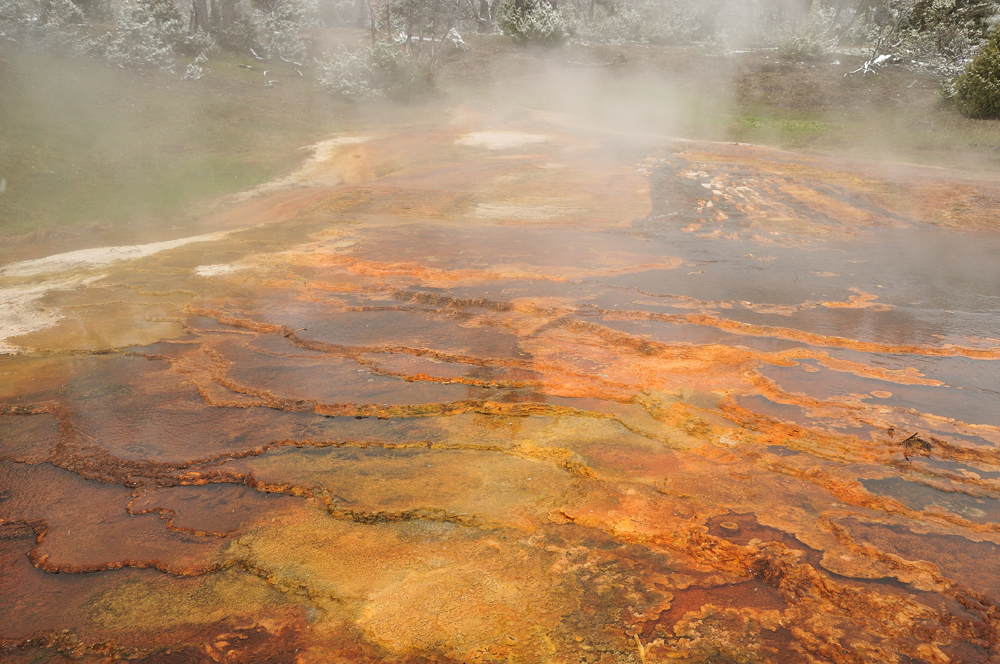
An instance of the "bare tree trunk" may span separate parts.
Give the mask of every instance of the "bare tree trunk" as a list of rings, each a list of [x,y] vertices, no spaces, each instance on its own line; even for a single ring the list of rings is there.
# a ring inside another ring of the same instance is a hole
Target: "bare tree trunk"
[[[435,48],[436,26],[436,19],[431,26],[431,41],[430,46],[429,65],[429,69],[433,69],[435,58]]]
[[[478,28],[481,33],[489,32],[491,24],[490,9],[488,0],[480,0],[479,5]]]
[[[367,0],[370,19],[370,25],[372,41],[372,48],[374,49],[376,45],[376,36],[375,15],[375,11],[372,5],[372,0]]]
[[[225,30],[230,27],[235,17],[235,8],[236,0],[220,0],[218,8],[219,12],[219,21],[216,27],[219,30]]]
[[[191,33],[200,30],[207,33],[210,31],[209,16],[206,0],[192,0],[192,5],[190,27]]]
[[[355,5],[355,19],[356,23],[359,28],[364,27],[366,23],[365,18],[365,10],[366,4],[364,0],[356,0]]]

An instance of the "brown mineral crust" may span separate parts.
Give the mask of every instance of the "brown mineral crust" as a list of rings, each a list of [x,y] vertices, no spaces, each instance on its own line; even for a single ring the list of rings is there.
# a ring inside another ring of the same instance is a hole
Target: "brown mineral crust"
[[[658,522],[638,516],[649,509],[638,496],[620,496],[615,502],[599,504],[591,500],[571,509],[564,507],[560,512],[575,523],[600,527],[616,537],[644,541],[689,555],[701,565],[738,576],[752,576],[776,589],[790,604],[803,607],[814,606],[813,610],[853,624],[854,634],[866,633],[872,635],[894,634],[894,640],[906,641],[908,632],[887,621],[901,610],[935,620],[938,624],[931,630],[949,640],[971,638],[972,633],[992,644],[996,642],[996,633],[990,629],[992,611],[985,608],[974,611],[972,620],[953,624],[948,614],[936,614],[929,608],[903,597],[836,582],[808,564],[803,564],[795,553],[779,542],[761,544],[752,541],[742,548],[717,537],[712,537],[689,525],[677,527],[669,517]],[[899,606],[894,612],[886,606]],[[856,614],[862,606],[870,607]],[[827,646],[813,645],[822,650]]]
[[[862,352],[875,353],[920,355],[931,357],[945,357],[960,356],[985,360],[993,360],[1000,359],[1000,348],[994,347],[987,349],[949,345],[940,347],[909,345],[896,345],[865,341],[860,341],[841,337],[817,334],[789,328],[755,325],[704,314],[665,314],[631,311],[623,312],[600,310],[600,314],[610,320],[629,320],[644,319],[686,324],[701,325],[717,328],[728,332],[752,336],[772,337],[805,343],[811,346],[845,348]]]
[[[65,459],[64,448],[101,448],[120,458],[170,462],[174,460],[206,458],[226,453],[235,453],[265,445],[271,440],[286,438],[290,431],[300,430],[305,421],[266,409],[215,409],[208,405],[193,386],[186,384],[168,363],[153,359],[116,354],[86,358],[74,358],[71,362],[77,370],[64,378],[61,386],[36,386],[37,396],[50,396],[55,404],[66,404],[55,411],[61,422],[61,439],[53,454],[61,465],[76,466],[76,460]],[[86,396],[84,408],[73,407],[74,400],[81,393]],[[142,419],[134,418],[135,413],[144,413]]]
[[[136,490],[127,508],[131,515],[156,514],[165,521],[165,527],[172,532],[187,533],[203,537],[228,537],[241,533],[258,524],[278,517],[294,514],[301,509],[290,504],[295,498],[274,493],[261,493],[241,484],[229,483],[212,483]],[[198,479],[189,472],[180,474],[183,482]],[[219,476],[212,476],[214,480],[219,481]]]
[[[273,537],[265,528],[242,537],[231,552],[279,588],[295,589],[328,612],[317,630],[324,630],[344,620],[356,621],[372,639],[404,659],[407,653],[425,653],[430,657],[502,648],[536,660],[531,654],[544,639],[544,633],[532,628],[540,622],[554,626],[572,598],[561,575],[548,571],[552,554],[507,532],[490,533],[453,524],[418,521],[376,523],[368,525],[324,519],[283,530],[280,538]],[[281,563],[290,557],[301,562],[293,567]],[[505,633],[515,637],[513,641],[504,638]],[[331,549],[341,553],[330,557]]]
[[[178,307],[169,303],[150,303],[110,302],[85,309],[75,309],[68,306],[62,308],[68,315],[54,326],[34,333],[31,337],[31,345],[36,348],[54,348],[73,353],[105,352],[109,349],[148,344],[180,336],[182,330],[176,317]]]
[[[231,640],[237,652],[282,652],[284,643],[297,647],[304,627],[300,613],[293,607],[283,608],[277,596],[249,576],[249,585],[226,571],[224,579],[168,577],[151,570],[122,570],[93,574],[49,574],[33,567],[27,554],[36,540],[33,528],[9,522],[0,526],[0,588],[7,599],[0,609],[0,648],[4,661],[37,661],[104,660],[110,657],[144,660],[188,652],[191,661],[204,661],[193,654],[206,645]],[[223,599],[218,593],[229,587],[244,596],[222,611],[205,604],[205,598]],[[245,661],[232,657],[225,661]]]
[[[805,555],[803,559],[814,567],[819,568],[821,553],[798,540],[795,536],[780,530],[760,524],[757,515],[752,513],[729,513],[714,517],[706,522],[709,534],[716,537],[720,537],[741,546],[745,546],[755,539],[765,542],[779,542],[787,548],[803,551]]]
[[[556,176],[546,174],[522,160],[538,161],[540,153],[521,156],[515,162],[505,155],[490,159],[477,150],[456,162],[452,162],[452,151],[446,159],[455,169],[450,189],[442,190],[439,185],[423,183],[421,178],[401,174],[365,184],[339,187],[326,198],[303,210],[303,215],[343,214],[383,216],[396,215],[400,220],[446,218],[475,223],[501,218],[516,222],[553,225],[574,224],[610,227],[623,225],[648,213],[648,181],[630,169],[614,168],[608,173],[608,162],[601,158],[587,158],[598,151],[593,143],[564,164]],[[525,168],[531,169],[532,177],[510,177],[510,172]],[[599,196],[592,186],[595,180],[604,182]],[[442,135],[430,140],[440,141]],[[468,159],[475,153],[478,159]]]
[[[891,310],[893,306],[873,302],[876,296],[854,288],[847,289],[857,293],[848,297],[848,301],[819,301],[807,300],[795,305],[785,304],[763,304],[746,301],[722,300],[703,300],[687,296],[649,292],[636,287],[609,286],[615,290],[631,291],[659,301],[648,302],[637,300],[635,304],[660,307],[668,306],[673,308],[699,310],[704,314],[715,313],[717,309],[744,309],[762,314],[774,314],[789,316],[795,313],[822,307],[834,309],[872,309],[880,311]],[[665,322],[682,322],[684,317],[672,320],[669,314],[659,314],[654,312],[619,309],[608,310],[592,307],[594,311],[599,312],[604,320],[659,320]]]
[[[892,465],[891,458],[886,458],[886,452],[868,442],[845,436],[832,436],[800,427],[777,422],[750,413],[744,409],[728,404],[723,408],[731,418],[752,430],[771,433],[758,437],[758,442],[766,444],[780,444],[786,447],[808,451],[811,455],[829,459],[878,460],[881,456],[883,464]],[[761,465],[769,470],[819,483],[845,503],[891,513],[901,514],[918,519],[942,521],[960,525],[974,532],[988,532],[997,530],[996,525],[976,523],[953,513],[914,509],[889,497],[872,495],[856,481],[835,478],[815,469],[800,468],[789,462],[780,462],[774,457],[761,459]],[[961,487],[940,487],[930,481],[929,485],[949,491],[962,491]],[[900,450],[888,447],[888,454],[894,457]],[[837,454],[829,453],[836,448]],[[851,451],[852,442],[856,451]],[[755,424],[767,420],[766,424]]]
[[[130,498],[128,489],[120,486],[95,484],[66,471],[46,464],[29,466],[0,461],[0,483],[10,495],[0,505],[0,520],[34,524],[38,541],[30,553],[31,562],[41,569],[52,572],[80,573],[124,567],[150,567],[182,576],[202,574],[216,565],[215,553],[219,545],[217,540],[178,535],[165,531],[156,516],[133,517],[125,510]]]
[[[522,280],[563,282],[591,277],[613,276],[654,269],[667,270],[678,268],[682,263],[680,259],[652,262],[631,262],[628,266],[585,269],[570,267],[558,269],[511,264],[502,269],[452,269],[432,268],[413,262],[379,262],[342,254],[314,252],[291,259],[292,264],[318,268],[338,268],[360,276],[378,278],[381,284],[394,285],[393,277],[406,277],[399,285],[417,279],[425,286],[444,287],[493,281],[513,281]]]
[[[188,308],[188,312],[197,316],[214,318],[223,324],[249,330],[260,334],[277,335],[286,338],[294,346],[331,355],[351,358],[374,353],[397,354],[405,354],[448,362],[456,362],[478,366],[519,367],[530,367],[523,359],[498,357],[499,358],[484,357],[444,351],[433,348],[395,344],[350,345],[333,343],[314,339],[304,338],[287,326],[259,323],[250,319],[207,309]]]
[[[466,396],[467,390],[459,385],[465,381],[423,381],[417,376],[406,376],[409,381],[390,376],[385,376],[379,371],[368,368],[352,359],[327,357],[309,359],[262,357],[239,344],[212,344],[232,365],[225,375],[235,384],[253,384],[256,389],[272,393],[278,390],[292,400],[314,399],[323,402],[338,400],[356,401],[367,400],[396,405],[410,403],[453,401]],[[416,385],[406,384],[418,380]]]
[[[437,293],[411,290],[394,290],[391,295],[395,300],[437,307],[459,309],[485,309],[502,312],[512,311],[516,305],[510,302],[483,298],[458,298]]]
[[[601,440],[594,442],[587,442],[573,446],[576,451],[596,474],[607,479],[626,479],[643,482],[659,482],[680,472],[681,464],[677,454],[670,450],[659,448],[636,449],[633,445]]]
[[[24,462],[43,462],[60,441],[60,424],[53,412],[38,411],[45,406],[25,406],[25,412],[17,412],[12,408],[6,408],[7,412],[0,414],[0,458]]]
[[[700,612],[703,606],[712,605],[719,607],[731,606],[752,609],[758,611],[784,611],[789,605],[777,591],[769,585],[758,579],[752,579],[737,583],[706,587],[692,586],[674,591],[674,597],[669,609],[660,614],[655,621],[643,624],[641,637],[645,640],[652,640],[660,635],[672,636],[674,627],[689,612]]]
[[[442,362],[416,356],[395,354],[372,354],[358,357],[358,364],[369,369],[372,373],[408,382],[423,381],[451,384],[459,384],[480,387],[513,389],[536,388],[541,386],[542,373],[514,367],[504,367],[482,366],[457,362]]]
[[[829,162],[825,165],[816,160],[789,157],[769,148],[753,147],[738,154],[729,146],[718,144],[694,149],[686,148],[675,152],[674,156],[688,162],[691,169],[703,169],[705,176],[721,183],[727,200],[738,205],[758,224],[766,227],[770,224],[760,210],[771,208],[780,220],[782,215],[803,218],[801,213],[789,213],[795,203],[802,203],[821,214],[808,216],[806,228],[825,218],[835,209],[837,225],[864,226],[871,224],[899,224],[902,219],[963,228],[996,228],[988,211],[994,207],[987,202],[996,199],[993,183],[986,179],[975,181],[965,177],[943,177],[940,172],[917,166],[898,166],[894,175],[856,162]],[[770,201],[741,182],[749,168],[754,171],[753,182],[773,182],[775,186],[769,193],[779,200]],[[979,200],[979,205],[954,205],[955,198]],[[822,187],[835,196],[815,194],[816,187]]]
[[[298,334],[307,348],[313,345],[332,344],[326,347],[333,351],[339,346],[351,346],[355,353],[361,349],[383,349],[390,352],[397,348],[404,352],[409,348],[442,353],[456,357],[469,357],[505,360],[514,365],[525,358],[516,336],[501,328],[472,325],[450,312],[440,315],[417,308],[409,308],[404,310],[360,311],[326,311],[319,320],[312,319],[306,330]],[[312,313],[310,319],[317,315]]]
[[[459,127],[426,126],[398,140],[389,135],[332,147],[298,175],[312,188],[290,194],[270,185],[240,207],[253,220],[291,220],[280,239],[272,227],[251,229],[206,248],[185,249],[109,270],[106,284],[58,293],[51,302],[68,316],[58,327],[19,339],[38,353],[2,359],[12,379],[0,391],[12,404],[0,411],[0,457],[41,463],[0,463],[0,558],[11,572],[0,584],[20,604],[7,645],[45,657],[126,657],[143,661],[651,661],[682,655],[694,661],[984,661],[998,646],[993,581],[976,578],[972,556],[954,554],[964,543],[988,559],[997,528],[875,494],[858,481],[907,477],[939,490],[988,497],[993,478],[955,477],[909,461],[904,441],[916,431],[924,460],[1000,466],[987,441],[998,431],[869,399],[869,392],[825,399],[764,373],[767,367],[823,367],[806,378],[830,381],[829,370],[900,385],[941,385],[929,360],[946,357],[999,359],[996,347],[880,343],[804,332],[791,327],[753,325],[719,317],[717,309],[741,307],[762,316],[858,308],[880,329],[888,308],[861,281],[850,296],[782,305],[679,297],[663,302],[692,311],[674,315],[607,307],[614,276],[679,267],[681,261],[649,250],[637,233],[600,234],[645,213],[649,200],[644,172],[563,131],[532,138],[527,151],[475,149],[494,134],[459,135]],[[825,236],[902,223],[907,208],[943,215],[932,193],[906,208],[900,183],[866,179],[859,170],[744,146],[686,146],[672,163],[704,199],[682,192],[683,224],[736,224],[732,239],[819,248]],[[659,321],[685,327],[682,341],[659,341],[609,326],[616,321]],[[799,425],[736,404],[737,394],[802,409]],[[735,345],[755,336],[811,346],[770,352]],[[235,262],[210,277],[192,270],[217,256]],[[477,224],[475,233],[456,232],[453,222]],[[721,225],[700,240],[724,237]],[[858,352],[834,357],[824,347]],[[24,644],[34,629],[42,645]],[[889,366],[871,354],[892,354]]]
[[[742,383],[742,365],[754,361],[752,354],[721,346],[711,346],[703,348],[670,347],[608,330],[588,323],[572,322],[559,329],[552,329],[532,337],[524,346],[535,357],[536,367],[555,366],[570,370],[562,375],[548,375],[545,384],[546,391],[559,396],[591,396],[616,401],[627,401],[637,392],[653,390],[669,391],[687,387],[704,391],[737,387]]]
[[[774,357],[793,360],[814,359],[818,365],[836,372],[850,373],[856,376],[864,378],[871,378],[901,385],[915,385],[938,386],[944,385],[943,381],[927,378],[917,370],[911,367],[905,369],[888,369],[831,357],[826,352],[818,352],[804,349],[800,349],[783,351],[763,356],[764,360],[780,366],[778,362],[770,359]]]
[[[806,452],[812,456],[843,461],[867,461],[888,463],[896,458],[901,451],[894,446],[877,441],[867,440],[841,433],[835,434],[784,422],[751,411],[736,404],[732,399],[727,398],[719,401],[719,409],[734,423],[753,433],[757,443],[764,445],[779,445],[793,450]]]
[[[163,634],[162,645],[153,645],[153,640],[145,639],[141,646],[119,646],[119,634],[105,642],[83,642],[74,631],[40,632],[27,639],[19,641],[0,639],[5,662],[31,662],[116,661],[123,660],[148,664],[182,664],[237,663],[260,664],[274,662],[292,664],[301,661],[299,652],[307,646],[307,626],[303,623],[277,626],[273,621],[265,620],[263,624],[234,624],[230,621],[222,620],[207,627],[199,625],[196,632],[189,634],[190,630],[172,630]],[[206,634],[210,629],[214,634]],[[129,642],[127,635],[123,640]]]
[[[905,523],[887,523],[871,522],[854,518],[845,518],[834,521],[850,538],[859,543],[868,544],[884,554],[896,556],[903,561],[919,562],[924,561],[934,565],[940,575],[977,593],[981,593],[995,603],[1000,599],[1000,576],[988,565],[984,566],[981,562],[995,559],[1000,549],[997,544],[986,541],[976,541],[957,535],[948,535],[926,532],[927,525],[914,523],[908,527]]]
[[[212,626],[218,632],[210,641],[194,645],[172,646],[144,654],[129,656],[128,661],[144,664],[243,664],[296,664],[300,661],[299,652],[306,649],[309,643],[307,623],[301,619],[298,624],[276,625],[272,622],[247,626],[225,621]]]
[[[577,322],[565,324],[578,336],[582,334],[595,334],[626,352],[634,352],[645,358],[645,364],[670,363],[669,356],[677,357],[669,367],[657,375],[674,375],[679,362],[683,362],[685,380],[690,381],[690,374],[705,375],[706,371],[699,371],[699,364],[692,365],[693,356],[702,355],[704,363],[711,362],[716,376],[721,366],[731,365],[737,368],[751,361],[768,361],[787,364],[795,357],[812,356],[807,352],[789,353],[787,360],[784,355],[753,354],[720,346],[711,346],[698,353],[689,348],[682,350],[660,344],[652,343],[594,326]],[[595,383],[605,389],[607,399],[628,400],[635,389],[669,389],[673,385],[660,382],[651,385],[635,384],[634,380],[622,375],[617,381],[595,379],[588,374],[586,365],[580,366],[579,360],[571,360],[574,370],[567,371],[566,355],[553,356],[554,348],[558,348],[559,337],[550,333],[531,342],[535,359],[530,365],[547,377],[541,381],[549,392],[566,396],[592,393]],[[304,342],[305,346],[341,354],[356,355],[359,350],[372,351],[376,349],[349,349],[341,347],[325,347],[314,342]],[[823,361],[842,370],[848,370],[865,375],[868,369],[856,363],[828,360]],[[918,382],[932,382],[913,377],[888,374],[883,371],[873,374],[882,379],[911,383]],[[434,357],[435,352],[403,349],[397,348],[378,349],[389,354],[407,352],[415,355]],[[577,343],[572,346],[574,354],[585,352],[587,347]],[[274,331],[289,336],[291,331],[286,328],[271,329],[265,328],[268,332]],[[422,379],[422,374],[406,376],[406,380],[415,381]],[[465,358],[444,356],[445,360],[464,362]],[[752,382],[757,384],[766,383],[765,379],[755,378]],[[742,380],[734,375],[728,384]],[[712,383],[703,387],[710,387],[724,383]],[[623,387],[627,384],[633,384],[628,391]]]
[[[802,661],[803,649],[793,638],[791,633],[785,626],[788,622],[777,609],[742,606],[746,601],[742,596],[738,599],[724,588],[719,593],[691,591],[686,592],[695,602],[716,598],[720,601],[737,600],[720,606],[712,601],[706,601],[676,617],[672,617],[657,625],[655,631],[646,637],[645,656],[654,662],[656,657],[682,657],[696,661],[713,661],[720,656],[747,661],[764,662],[771,664]],[[750,603],[766,606],[770,604],[766,597],[755,597]],[[644,640],[637,636],[637,644]]]
[[[295,486],[323,500],[334,517],[363,523],[420,518],[494,527],[498,524],[530,530],[536,528],[540,518],[553,508],[561,494],[569,488],[574,477],[558,465],[524,456],[515,456],[517,449],[505,454],[474,451],[424,448],[388,449],[369,447],[298,450],[288,449],[243,461],[254,482],[269,486]]]
[[[547,634],[537,629],[517,629],[521,624],[520,612],[500,623],[500,640],[493,636],[492,643],[477,646],[474,639],[482,638],[483,619],[470,631],[452,638],[464,638],[466,646],[474,649],[466,655],[496,661],[519,655],[529,661],[543,661],[557,653],[577,652],[582,660],[592,651],[620,652],[629,648],[622,632],[635,620],[647,620],[669,606],[671,594],[661,584],[669,582],[659,571],[675,563],[672,559],[639,546],[625,545],[573,526],[564,526],[535,535],[545,549],[524,560],[525,572],[541,561],[553,580],[563,578],[559,586],[549,593],[549,600],[530,600],[531,611],[537,611],[541,602],[566,601],[560,621]],[[514,586],[502,583],[485,591],[503,620],[508,609],[502,595],[494,595],[497,591],[509,593],[524,590],[524,584],[534,581],[521,577]],[[486,580],[492,584],[490,576],[502,559],[497,557],[496,564],[486,564]],[[425,639],[421,627],[412,632],[417,639]],[[464,597],[454,608],[463,610],[466,605]],[[387,619],[379,608],[378,621]],[[446,626],[443,630],[450,635],[454,627]],[[459,618],[456,627],[464,623],[465,618]],[[419,610],[426,610],[427,605],[422,602]],[[624,601],[631,606],[622,611]],[[470,608],[477,616],[479,609]],[[453,591],[445,589],[446,597]],[[649,584],[655,578],[656,586]]]

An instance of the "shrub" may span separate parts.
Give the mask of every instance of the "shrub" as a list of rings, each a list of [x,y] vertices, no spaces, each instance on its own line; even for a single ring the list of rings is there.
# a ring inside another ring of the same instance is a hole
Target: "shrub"
[[[116,15],[114,31],[108,32],[87,44],[87,50],[113,66],[133,68],[157,67],[168,68],[173,64],[173,39],[183,27],[179,20],[179,12],[166,18],[157,11],[163,8],[158,0],[148,0],[119,10]]]
[[[113,8],[111,0],[73,0],[74,4],[81,10],[83,14],[88,20],[97,21],[107,21],[113,18]]]
[[[778,53],[780,58],[799,61],[818,60],[836,41],[835,34],[836,10],[832,7],[824,8],[818,0],[814,0],[804,24],[797,29],[786,32],[778,41]]]
[[[84,16],[80,9],[69,0],[53,0],[44,4],[38,0],[0,0],[0,43],[11,42],[58,51],[75,51],[78,41],[79,24],[83,22]]]
[[[278,57],[289,59],[304,57],[306,53],[306,42],[300,37],[299,32],[306,28],[315,27],[315,21],[304,5],[294,0],[274,3],[272,9],[263,13],[262,19],[264,56],[268,58]]]
[[[307,54],[307,42],[301,36],[304,31],[321,26],[320,11],[315,2],[308,0],[240,0],[234,4],[232,20],[224,27],[215,31],[220,46],[231,51],[244,53],[251,50],[267,59],[278,58],[289,60],[305,58]]]
[[[592,18],[587,19],[580,16],[571,22],[569,30],[573,37],[584,42],[599,42],[616,43],[635,42],[657,44],[670,44],[685,43],[705,36],[704,8],[689,0],[679,0],[667,3],[650,0],[635,0],[627,4],[610,2],[595,4]]]
[[[985,42],[997,21],[997,3],[993,0],[916,0],[908,14],[904,18],[901,27],[931,37],[938,50],[959,55],[967,54],[970,47]]]
[[[568,27],[563,15],[546,0],[503,0],[496,12],[496,21],[503,33],[518,42],[543,45],[559,45],[568,37]]]
[[[185,80],[198,80],[202,78],[204,74],[203,68],[197,65],[193,64],[188,64],[184,75],[182,78]]]
[[[954,86],[954,100],[959,111],[965,116],[975,118],[993,118],[1000,117],[1000,32],[998,30],[974,60],[966,67],[965,71],[957,80]]]
[[[262,24],[258,12],[245,0],[234,3],[232,20],[226,27],[218,32],[217,39],[220,46],[227,50],[246,54],[251,49],[262,49],[260,42],[259,35],[262,31]]]
[[[456,29],[452,27],[443,38],[443,42],[447,45],[454,51],[464,52],[469,50],[469,48]]]
[[[595,13],[593,19],[585,22],[579,21],[570,26],[570,30],[575,38],[591,42],[601,42],[620,43],[630,41],[645,41],[645,30],[650,24],[644,21],[644,17],[635,9],[626,5],[619,6],[613,5],[602,5],[595,8]]]
[[[163,43],[170,47],[174,53],[186,55],[193,55],[211,48],[214,44],[209,36],[201,32],[191,33],[187,27],[187,22],[173,0],[136,0],[135,6],[131,11],[133,18],[141,21],[152,19],[154,27]]]
[[[336,95],[355,100],[386,97],[400,99],[412,97],[430,88],[429,78],[423,75],[415,62],[395,45],[379,42],[375,47],[365,47],[352,52],[344,49],[317,62],[318,81],[323,88]]]

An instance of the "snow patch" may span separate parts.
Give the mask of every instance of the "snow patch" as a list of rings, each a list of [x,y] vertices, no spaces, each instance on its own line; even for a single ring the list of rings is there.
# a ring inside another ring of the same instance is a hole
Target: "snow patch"
[[[120,262],[134,260],[152,255],[159,252],[198,242],[204,242],[221,240],[234,231],[223,231],[214,233],[142,245],[92,248],[68,252],[37,259],[13,263],[0,269],[0,276],[32,276],[46,273],[97,268]]]
[[[104,274],[86,279],[82,278],[49,281],[38,284],[0,288],[0,354],[12,354],[18,352],[21,348],[7,343],[7,339],[39,331],[55,324],[64,317],[57,311],[40,306],[39,301],[50,292],[70,290],[104,278]]]
[[[196,276],[208,278],[222,276],[235,272],[238,268],[234,266],[226,264],[215,264],[213,265],[204,265],[195,267],[193,271]]]
[[[527,205],[492,203],[479,203],[473,211],[473,215],[477,218],[492,220],[544,220],[559,217],[563,217],[586,212],[583,208],[577,208],[548,205]]]

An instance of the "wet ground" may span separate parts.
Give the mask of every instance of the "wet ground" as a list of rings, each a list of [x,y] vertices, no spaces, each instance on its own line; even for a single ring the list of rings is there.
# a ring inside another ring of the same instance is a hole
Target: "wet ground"
[[[234,200],[205,224],[205,235],[134,247],[105,247],[0,267],[0,597],[0,642],[4,661],[279,662],[988,662],[1000,651],[1000,280],[997,183],[940,170],[831,160],[742,145],[704,144],[586,130],[559,116],[465,106],[432,125],[326,140],[300,172]]]

